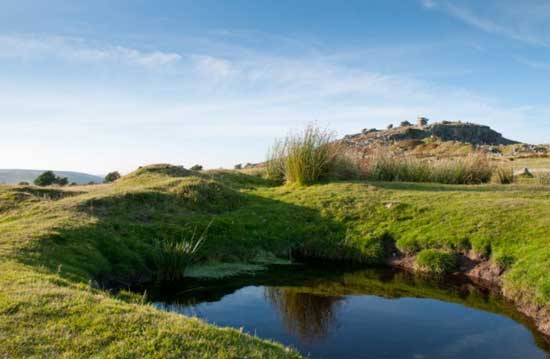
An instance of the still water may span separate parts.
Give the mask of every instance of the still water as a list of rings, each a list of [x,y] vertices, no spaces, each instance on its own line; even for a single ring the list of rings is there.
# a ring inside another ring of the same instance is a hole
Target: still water
[[[169,285],[148,288],[148,293],[158,308],[200,318],[217,325],[239,328],[258,337],[275,340],[298,350],[304,355],[314,358],[491,358],[550,358],[547,339],[537,334],[529,320],[516,311],[512,305],[490,291],[479,287],[465,279],[452,278],[436,281],[393,270],[379,269],[344,271],[336,273],[308,267],[294,267],[270,272],[268,276],[259,276],[212,282],[201,281],[189,282],[184,286]]]

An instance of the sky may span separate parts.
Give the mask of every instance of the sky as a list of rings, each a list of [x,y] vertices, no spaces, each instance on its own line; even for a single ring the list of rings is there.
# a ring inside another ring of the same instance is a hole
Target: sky
[[[487,124],[510,138],[530,143],[550,143],[550,0],[331,0],[234,0],[80,1],[76,0],[0,1],[0,168],[57,169],[103,174],[116,169],[125,173],[148,163],[168,163],[189,166],[199,163],[207,168],[230,167],[238,163],[263,161],[272,141],[313,122],[342,135],[425,116],[435,122],[445,120]]]

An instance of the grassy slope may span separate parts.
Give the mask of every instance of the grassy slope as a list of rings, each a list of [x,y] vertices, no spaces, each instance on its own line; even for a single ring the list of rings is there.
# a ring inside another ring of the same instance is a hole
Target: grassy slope
[[[232,330],[223,330],[173,314],[163,313],[144,305],[127,303],[97,289],[98,283],[120,285],[150,278],[152,265],[151,252],[155,238],[189,238],[194,231],[204,229],[213,218],[201,256],[202,261],[263,263],[299,255],[377,263],[384,257],[384,242],[393,239],[402,250],[413,252],[425,248],[475,249],[505,263],[513,263],[505,278],[505,290],[519,298],[541,304],[550,304],[550,248],[547,229],[550,224],[550,191],[546,188],[527,185],[501,186],[453,186],[449,185],[345,182],[317,185],[306,188],[272,187],[262,179],[233,172],[198,173],[159,167],[142,169],[115,184],[57,190],[40,190],[30,187],[0,187],[0,337],[0,357],[57,356],[140,357],[144,354],[172,357],[282,357],[295,355],[280,346],[246,336]]]

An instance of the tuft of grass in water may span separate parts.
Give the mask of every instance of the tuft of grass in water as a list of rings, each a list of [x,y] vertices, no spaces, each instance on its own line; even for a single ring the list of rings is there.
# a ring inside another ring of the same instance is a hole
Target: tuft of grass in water
[[[369,158],[364,168],[367,179],[379,181],[422,182],[442,183],[443,184],[477,184],[488,183],[493,176],[494,168],[486,157],[481,155],[471,155],[463,158],[439,160],[431,161],[408,157],[398,157],[385,152],[377,152]]]
[[[433,249],[426,249],[417,254],[415,265],[416,265],[416,269],[420,271],[438,275],[442,275],[447,274],[452,272],[456,269],[457,265],[457,259],[455,254],[449,252]]]
[[[197,253],[206,237],[207,228],[198,238],[195,231],[191,239],[187,240],[179,241],[171,239],[165,239],[163,240],[155,239],[153,245],[152,259],[155,267],[155,275],[157,280],[162,281],[171,281],[183,279],[185,270],[187,267],[196,261]]]
[[[269,178],[280,182],[284,181],[301,186],[314,184],[323,178],[326,178],[336,166],[341,155],[341,150],[339,145],[334,142],[334,134],[313,125],[308,125],[303,132],[291,134],[282,140],[277,140],[268,152],[267,169],[267,174]],[[339,165],[344,164],[340,160]]]

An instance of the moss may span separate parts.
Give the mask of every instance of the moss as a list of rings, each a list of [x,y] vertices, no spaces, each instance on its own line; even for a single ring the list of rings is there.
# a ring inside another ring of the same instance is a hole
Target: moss
[[[246,263],[236,263],[238,262],[230,263],[211,262],[188,267],[185,272],[185,276],[190,278],[207,279],[218,279],[232,277],[245,274],[252,274],[257,272],[266,270],[267,269],[266,265]]]
[[[417,256],[415,260],[415,265],[417,270],[424,272],[440,275],[447,274],[453,272],[457,267],[457,259],[454,253],[447,252],[439,250],[427,249],[420,252]]]

